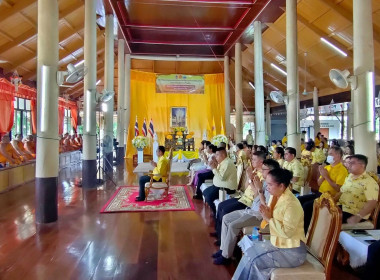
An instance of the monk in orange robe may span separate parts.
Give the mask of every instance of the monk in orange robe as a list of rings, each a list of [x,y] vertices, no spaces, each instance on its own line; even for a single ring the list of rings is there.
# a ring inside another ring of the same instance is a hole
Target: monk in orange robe
[[[36,156],[36,146],[32,135],[28,135],[26,140],[24,144],[24,147],[27,152],[31,154],[34,159]]]
[[[16,134],[14,138],[15,139],[12,139],[11,143],[13,147],[19,155],[26,159],[27,160],[32,160],[35,158],[29,152],[25,150],[24,145],[22,141],[22,137],[21,134]]]
[[[0,162],[4,165],[8,162],[12,165],[17,165],[21,164],[24,160],[21,156],[19,156],[15,149],[13,147],[10,141],[9,135],[4,135],[1,142],[0,143],[0,152],[2,156],[0,160]]]

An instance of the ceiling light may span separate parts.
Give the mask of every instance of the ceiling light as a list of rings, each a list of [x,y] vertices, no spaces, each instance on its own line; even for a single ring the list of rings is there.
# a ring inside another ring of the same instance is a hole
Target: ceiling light
[[[340,54],[345,57],[347,57],[347,53],[346,53],[333,44],[322,37],[319,39],[328,46],[336,51]]]
[[[249,82],[249,84],[255,91],[255,87],[253,83],[251,82]]]
[[[77,67],[80,65],[82,65],[84,62],[84,60],[81,60],[81,61],[75,64],[74,66]]]
[[[286,76],[287,76],[287,74],[284,70],[280,68],[276,65],[272,63],[271,62],[271,67],[275,69],[282,74]]]
[[[99,85],[101,82],[101,80],[98,80],[96,83],[96,85]]]

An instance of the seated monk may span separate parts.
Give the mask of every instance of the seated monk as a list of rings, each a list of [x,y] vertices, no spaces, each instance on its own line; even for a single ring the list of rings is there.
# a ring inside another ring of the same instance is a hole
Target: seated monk
[[[75,140],[77,144],[80,148],[82,148],[83,144],[83,141],[82,136],[80,133],[78,136],[77,134]]]
[[[24,145],[22,141],[22,135],[20,134],[16,134],[14,138],[15,139],[12,139],[11,143],[13,147],[19,155],[20,156],[21,156],[27,160],[31,160],[35,158],[29,152],[25,150]]]
[[[0,158],[1,163],[4,165],[8,162],[12,165],[17,165],[24,161],[24,159],[20,156],[18,154],[12,146],[10,142],[10,140],[9,135],[4,135],[1,142],[0,143],[0,151],[2,155]]]
[[[25,142],[24,143],[24,147],[27,152],[31,154],[34,159],[36,156],[36,146],[32,135],[28,135]]]
[[[78,150],[80,147],[76,141],[75,136],[76,135],[72,135],[70,136],[69,137],[70,141],[70,145],[72,146],[74,150]]]
[[[70,142],[71,138],[70,136],[67,132],[64,136],[63,141],[63,147],[65,151],[66,152],[73,151],[74,149],[73,145],[72,147]]]

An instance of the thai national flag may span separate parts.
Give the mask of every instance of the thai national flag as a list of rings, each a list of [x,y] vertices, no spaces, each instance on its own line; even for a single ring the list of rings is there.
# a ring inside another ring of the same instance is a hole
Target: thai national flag
[[[153,137],[155,132],[154,133],[154,128],[152,119],[151,118],[149,126],[149,130],[148,131],[151,136],[152,137]]]
[[[142,128],[142,133],[145,138],[147,135],[147,130],[146,119],[144,119],[144,122]]]
[[[135,129],[135,136],[138,136],[139,135],[139,131],[137,117],[136,115]]]

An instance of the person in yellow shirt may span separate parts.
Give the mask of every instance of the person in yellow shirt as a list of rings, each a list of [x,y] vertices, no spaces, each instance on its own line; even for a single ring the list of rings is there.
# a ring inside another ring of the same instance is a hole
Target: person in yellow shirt
[[[158,162],[151,161],[152,166],[154,166],[153,172],[152,173],[156,176],[153,176],[153,181],[156,182],[161,182],[166,179],[165,176],[166,176],[168,171],[169,163],[168,159],[164,156],[165,152],[165,147],[160,145],[156,151],[156,153],[158,157]],[[144,201],[145,199],[145,184],[150,181],[150,176],[144,175],[146,176],[141,176],[139,180],[139,194],[140,195],[135,198],[136,201]]]
[[[366,172],[366,167],[368,163],[368,159],[365,155],[356,154],[351,156],[348,164],[349,174],[339,192],[335,197],[335,199],[342,208],[342,223],[355,224],[363,220],[367,220],[378,203],[379,187],[378,183]]]
[[[304,138],[301,138],[301,147],[300,145],[301,152],[305,150],[306,146],[305,148],[305,142]]]
[[[285,160],[284,159],[284,149],[281,147],[276,147],[273,154],[273,159],[275,159],[279,164],[282,169]]]
[[[281,141],[282,146],[285,147],[287,144],[287,135],[285,132],[284,136]]]
[[[330,165],[324,166],[319,166],[319,172],[321,176],[318,180],[319,189],[318,193],[305,195],[298,198],[303,208],[305,220],[304,219],[305,233],[306,233],[308,229],[312,216],[313,210],[313,204],[315,199],[321,196],[322,193],[327,192],[333,197],[339,192],[341,187],[345,181],[346,177],[348,176],[348,172],[342,162],[343,150],[339,147],[333,147],[329,149],[327,161]]]
[[[315,139],[314,143],[315,141],[315,146],[318,147],[323,138],[322,134],[320,133],[322,132],[318,132],[315,138]]]
[[[325,162],[326,158],[326,156],[324,152],[324,142],[320,142],[319,146],[316,146],[315,150],[312,153],[312,160],[311,164],[321,164]]]
[[[270,234],[270,242],[254,242],[253,246],[246,250],[232,278],[233,279],[269,279],[271,273],[274,268],[296,267],[303,264],[306,258],[307,253],[305,244],[306,240],[304,232],[304,215],[300,203],[288,188],[292,178],[292,173],[284,169],[272,169],[266,177],[267,189],[271,195],[268,205],[260,204],[260,212],[263,218],[269,226]]]
[[[293,192],[299,193],[304,185],[304,170],[303,166],[300,161],[297,160],[296,155],[296,151],[293,147],[289,147],[285,149],[285,155],[284,153],[285,161],[283,165],[283,168],[288,170],[292,172],[293,173],[293,177],[291,182],[292,184]]]

